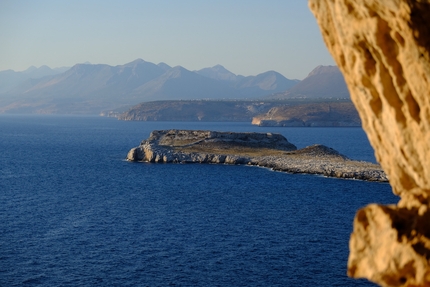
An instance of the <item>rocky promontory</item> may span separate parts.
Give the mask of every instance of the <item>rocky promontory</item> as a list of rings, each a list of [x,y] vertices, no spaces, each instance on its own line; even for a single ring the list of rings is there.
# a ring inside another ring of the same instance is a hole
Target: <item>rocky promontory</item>
[[[131,149],[127,155],[127,161],[135,161],[157,163],[208,163],[231,164],[244,164],[270,168],[274,170],[292,173],[316,174],[331,177],[355,179],[385,182],[389,180],[379,165],[361,161],[355,161],[326,146],[320,145],[314,145],[299,150],[282,135],[271,133],[223,132],[196,130],[156,130],[151,133],[148,139],[142,141],[139,146]]]
[[[277,106],[272,108],[266,113],[253,117],[252,124],[260,126],[272,126],[295,127],[361,127],[361,121],[357,112],[353,104],[348,100],[342,100],[344,101],[332,102],[317,102],[305,103],[298,105],[291,105],[285,104],[281,106]]]

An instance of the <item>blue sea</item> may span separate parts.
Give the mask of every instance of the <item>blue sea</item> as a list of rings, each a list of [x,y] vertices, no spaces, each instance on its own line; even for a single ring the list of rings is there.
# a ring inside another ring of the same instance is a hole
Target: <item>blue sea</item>
[[[155,129],[208,129],[222,131],[250,131],[280,133],[300,148],[317,143],[325,144],[354,159],[376,161],[363,129],[357,128],[264,128],[245,123],[126,122],[110,118],[80,116],[0,115],[0,286],[376,286],[365,280],[353,280],[346,276],[349,238],[356,209],[371,203],[394,203],[398,201],[388,184],[353,180],[343,180],[311,175],[289,174],[258,167],[196,164],[160,164],[132,163],[124,160],[129,149],[136,146]]]

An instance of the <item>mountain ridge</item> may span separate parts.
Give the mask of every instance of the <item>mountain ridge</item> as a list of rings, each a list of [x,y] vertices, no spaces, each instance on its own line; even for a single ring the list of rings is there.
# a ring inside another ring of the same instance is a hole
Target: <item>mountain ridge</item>
[[[349,92],[342,74],[337,66],[324,66],[320,65],[313,69],[306,78],[299,82],[293,87],[282,93],[272,95],[271,98],[285,99],[290,98],[349,98]]]
[[[6,70],[0,71],[0,94],[8,91],[12,89],[18,85],[22,84],[29,79],[39,79],[44,77],[62,73],[69,69],[68,67],[64,67],[51,69],[51,68],[45,65],[43,65],[38,68],[34,66],[32,66],[27,69],[23,71],[15,71],[10,69]]]
[[[191,71],[181,66],[172,67],[162,62],[155,64],[139,58],[126,64],[113,66],[105,64],[93,64],[87,63],[77,64],[62,73],[58,73],[46,66],[29,68],[26,73],[31,74],[38,70],[53,73],[36,79],[28,78],[7,92],[0,93],[0,112],[22,112],[24,107],[25,112],[38,113],[89,113],[98,114],[103,111],[116,109],[122,107],[135,105],[144,102],[161,100],[234,99],[263,99],[269,96],[280,95],[287,93],[303,82],[286,78],[276,71],[267,71],[254,76],[246,76],[236,75],[220,65],[202,69],[197,71]],[[331,78],[330,73],[321,65],[318,71],[308,77]],[[9,70],[9,74],[18,73]],[[287,97],[293,97],[290,92]],[[2,80],[0,71],[0,85]]]

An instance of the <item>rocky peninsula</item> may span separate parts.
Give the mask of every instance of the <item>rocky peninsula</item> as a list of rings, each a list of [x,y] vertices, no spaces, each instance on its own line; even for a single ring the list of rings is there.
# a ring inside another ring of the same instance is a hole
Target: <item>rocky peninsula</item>
[[[267,113],[253,117],[252,122],[253,125],[264,126],[297,127],[348,127],[361,127],[361,121],[353,103],[348,100],[342,100],[344,101],[320,102],[311,102],[294,105],[285,104],[271,108]]]
[[[198,130],[156,130],[151,133],[148,139],[142,141],[139,146],[131,149],[127,155],[126,160],[155,163],[191,163],[240,164],[264,167],[283,172],[313,174],[339,178],[384,182],[388,181],[387,177],[379,165],[367,162],[351,160],[333,149],[322,145],[314,145],[299,150],[283,136],[279,134],[267,133],[222,132]]]

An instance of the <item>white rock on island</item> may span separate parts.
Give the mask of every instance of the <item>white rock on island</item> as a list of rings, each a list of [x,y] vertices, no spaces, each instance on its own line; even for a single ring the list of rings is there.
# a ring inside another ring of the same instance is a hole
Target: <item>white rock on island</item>
[[[355,179],[384,182],[388,181],[387,177],[379,165],[367,162],[351,160],[331,148],[321,145],[314,145],[299,150],[283,136],[279,134],[265,133],[223,132],[196,130],[156,130],[151,133],[149,138],[141,142],[139,146],[131,149],[127,155],[127,160],[154,163],[209,163],[232,164],[244,164],[270,168],[274,170],[292,173],[316,174],[331,177]]]

